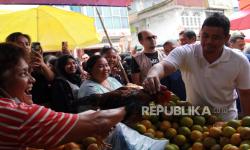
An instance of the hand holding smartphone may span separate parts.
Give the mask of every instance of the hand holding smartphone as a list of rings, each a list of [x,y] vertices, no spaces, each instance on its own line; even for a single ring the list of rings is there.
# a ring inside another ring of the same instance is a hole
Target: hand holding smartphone
[[[31,50],[35,52],[42,53],[42,50],[40,42],[32,42],[31,49]]]

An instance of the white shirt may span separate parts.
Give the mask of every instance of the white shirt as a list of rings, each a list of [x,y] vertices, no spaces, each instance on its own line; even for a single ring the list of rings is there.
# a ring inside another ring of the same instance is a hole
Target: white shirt
[[[224,47],[222,55],[213,63],[209,64],[205,58],[204,59],[202,48],[200,44],[192,44],[190,45],[185,45],[181,47],[178,47],[172,51],[164,61],[169,62],[174,65],[176,69],[180,69],[182,73],[182,77],[185,84],[186,89],[187,99],[189,101],[194,105],[199,106],[208,106],[212,108],[212,111],[219,113],[223,120],[227,120],[237,118],[237,111],[235,99],[237,98],[235,90],[236,88],[241,89],[250,89],[250,68],[249,63],[247,59],[242,53],[236,52],[231,49],[227,47]],[[227,112],[223,112],[226,108]]]

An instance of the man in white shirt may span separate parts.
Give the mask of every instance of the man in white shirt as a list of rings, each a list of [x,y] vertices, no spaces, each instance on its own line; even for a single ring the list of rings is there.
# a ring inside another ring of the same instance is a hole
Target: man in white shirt
[[[223,15],[216,13],[204,20],[201,31],[201,43],[199,44],[184,45],[175,49],[169,54],[167,58],[152,67],[143,83],[144,88],[152,94],[160,91],[161,87],[159,80],[164,76],[168,75],[178,69],[180,69],[182,73],[182,77],[186,86],[187,100],[191,102],[193,105],[200,106],[208,106],[220,116],[224,121],[237,118],[237,110],[235,100],[237,98],[234,89],[238,89],[244,114],[250,114],[250,109],[248,108],[250,105],[250,66],[246,57],[241,53],[236,52],[229,48],[224,46],[230,37],[229,31],[230,27],[230,21]]]

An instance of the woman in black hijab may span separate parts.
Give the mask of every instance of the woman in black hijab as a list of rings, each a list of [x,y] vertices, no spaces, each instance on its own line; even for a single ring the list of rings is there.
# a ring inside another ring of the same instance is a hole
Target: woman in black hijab
[[[63,55],[57,59],[56,66],[55,65],[56,69],[57,76],[52,86],[52,109],[63,112],[77,113],[78,111],[78,107],[79,106],[75,105],[75,101],[77,101],[77,97],[80,85],[81,85],[82,81],[81,77],[79,76],[81,75],[80,68],[78,64],[76,59],[73,56],[69,55]]]
[[[69,55],[64,55],[60,57],[59,58],[56,63],[56,71],[58,75],[59,76],[78,86],[80,86],[82,82],[82,79],[80,77],[81,74],[79,66],[77,63],[77,61],[73,56]]]

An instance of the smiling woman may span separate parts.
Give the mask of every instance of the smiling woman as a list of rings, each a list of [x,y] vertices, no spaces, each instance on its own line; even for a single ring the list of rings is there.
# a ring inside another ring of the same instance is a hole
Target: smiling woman
[[[29,60],[28,56],[27,51],[19,47],[11,45],[1,45],[0,49],[4,47],[8,50],[9,49],[13,49],[10,51],[2,51],[3,55],[1,55],[1,60],[0,69],[1,74],[0,75],[0,79],[1,91],[4,97],[5,96],[9,96],[11,95],[15,97],[13,98],[17,98],[21,101],[29,104],[33,103],[31,98],[30,92],[32,88],[32,84],[33,84],[35,80],[34,79],[30,74],[29,69],[29,67],[27,63]],[[12,59],[13,60],[9,61],[8,61],[11,57]],[[22,57],[19,59],[17,58]],[[7,80],[10,79],[12,80]]]
[[[53,110],[62,112],[75,113],[78,111],[78,104],[74,104],[77,100],[78,91],[80,86],[82,82],[82,80],[80,76],[81,75],[80,68],[76,60],[73,56],[69,55],[62,55],[62,56],[58,58],[55,68],[56,68],[57,76],[54,81],[51,88],[52,97],[51,106]]]
[[[100,111],[88,111],[78,114],[73,114],[56,112],[39,105],[33,104],[32,98],[30,92],[35,81],[33,77],[30,75],[28,63],[29,61],[28,55],[26,50],[13,44],[7,43],[0,43],[0,123],[1,121],[0,129],[1,133],[0,140],[0,149],[25,149],[26,147],[41,148],[51,148],[64,143],[81,141],[84,137],[97,135],[102,138],[106,137],[112,127],[123,119],[125,114],[125,107]]]
[[[122,87],[121,83],[114,78],[112,77],[110,77],[110,67],[106,59],[102,56],[98,55],[93,55],[95,56],[91,56],[87,62],[86,66],[86,70],[89,74],[90,75],[90,79],[83,82],[79,90],[78,94],[78,98],[80,98],[91,95],[92,94],[101,94],[109,92],[117,89],[121,87]]]

